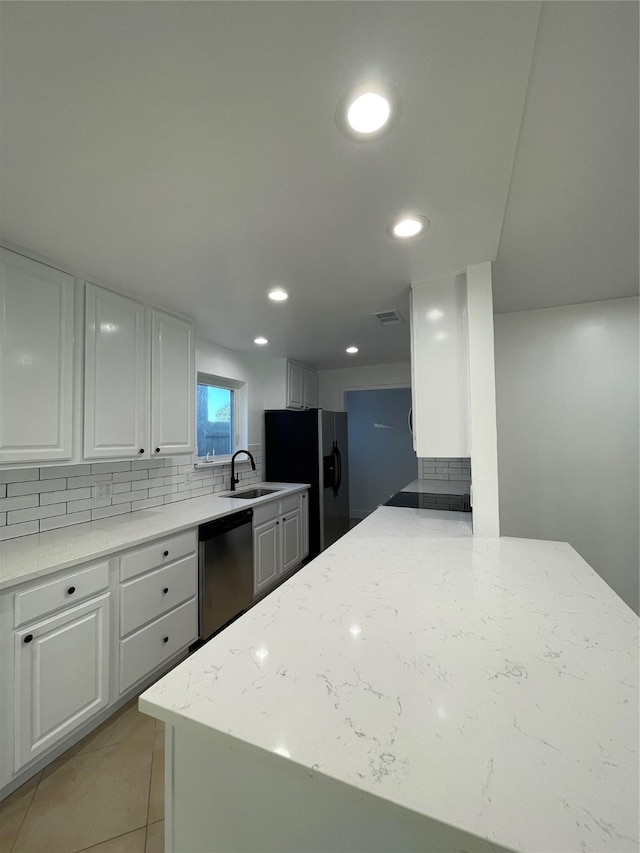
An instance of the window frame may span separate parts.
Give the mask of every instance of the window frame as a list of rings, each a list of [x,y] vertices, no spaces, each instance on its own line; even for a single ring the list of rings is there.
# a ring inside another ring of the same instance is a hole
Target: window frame
[[[216,463],[229,462],[233,454],[240,448],[246,446],[247,424],[247,399],[245,382],[214,374],[198,371],[196,379],[196,404],[195,419],[197,432],[198,412],[198,402],[197,386],[203,385],[215,387],[233,391],[232,400],[233,409],[232,414],[233,433],[232,440],[232,450],[230,454],[210,457]],[[195,442],[196,450],[195,459],[200,462],[207,458],[203,456],[198,454],[197,433]]]

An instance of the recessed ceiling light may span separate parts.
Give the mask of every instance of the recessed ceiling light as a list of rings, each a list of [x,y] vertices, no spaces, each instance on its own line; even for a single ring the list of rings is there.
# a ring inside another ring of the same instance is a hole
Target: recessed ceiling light
[[[288,299],[289,295],[286,291],[281,288],[272,289],[268,294],[269,299],[276,302],[283,302]]]
[[[254,340],[254,344],[260,345],[264,345],[268,344],[268,339],[262,336],[258,337]]]
[[[375,140],[386,134],[397,120],[401,110],[401,100],[399,92],[394,86],[375,81],[372,81],[350,90],[344,95],[337,106],[335,119],[340,129],[351,139],[362,141]]]
[[[400,216],[389,225],[388,232],[395,238],[404,240],[418,236],[426,232],[431,222],[423,216],[415,214]]]
[[[354,346],[350,346],[346,348],[346,352],[349,354],[354,354],[358,352],[358,347]]]
[[[373,133],[383,127],[389,119],[391,108],[389,101],[381,95],[373,92],[368,92],[353,100],[347,112],[347,122],[354,131],[363,134]]]

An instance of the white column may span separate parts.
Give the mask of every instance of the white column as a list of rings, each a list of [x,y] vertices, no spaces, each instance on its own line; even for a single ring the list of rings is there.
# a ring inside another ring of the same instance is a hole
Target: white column
[[[473,527],[475,536],[500,536],[499,516],[496,412],[493,312],[491,263],[485,262],[467,268],[467,291],[470,417],[472,486],[473,492]]]

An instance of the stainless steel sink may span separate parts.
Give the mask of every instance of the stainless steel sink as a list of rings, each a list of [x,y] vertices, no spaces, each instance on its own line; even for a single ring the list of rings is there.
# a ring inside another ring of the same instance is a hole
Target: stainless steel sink
[[[281,489],[273,489],[255,488],[242,491],[231,492],[220,496],[229,498],[254,499],[276,493]]]

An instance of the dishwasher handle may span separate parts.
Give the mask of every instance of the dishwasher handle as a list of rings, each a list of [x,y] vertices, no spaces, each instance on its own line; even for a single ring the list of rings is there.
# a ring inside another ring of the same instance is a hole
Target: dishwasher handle
[[[199,526],[199,541],[207,541],[241,526],[252,522],[253,516],[253,509],[247,509],[223,517]]]

